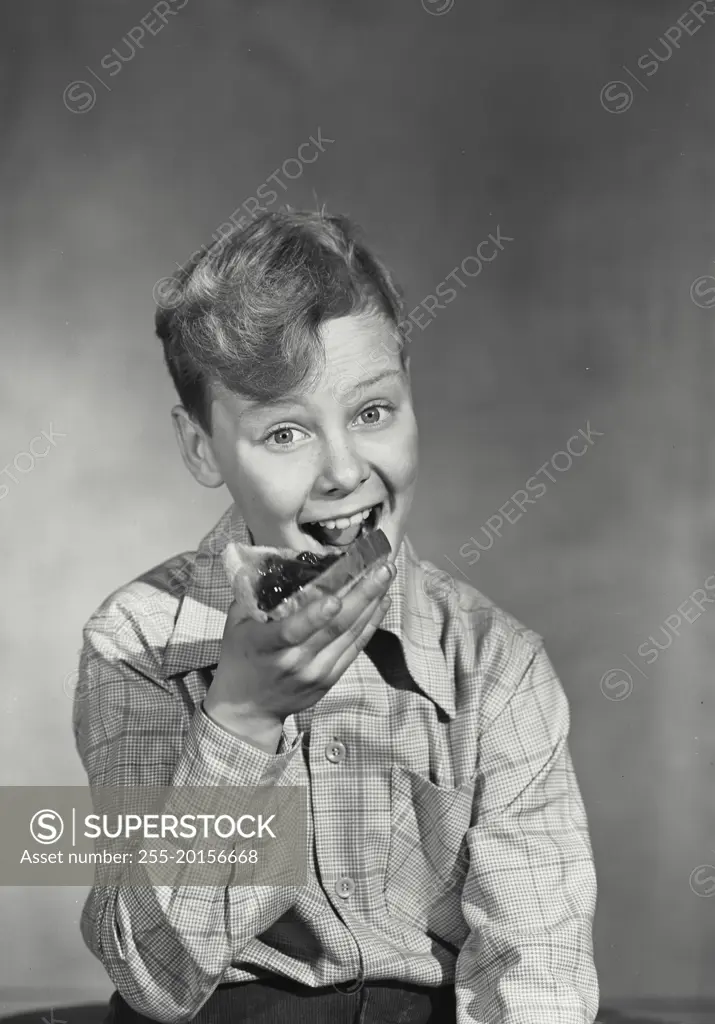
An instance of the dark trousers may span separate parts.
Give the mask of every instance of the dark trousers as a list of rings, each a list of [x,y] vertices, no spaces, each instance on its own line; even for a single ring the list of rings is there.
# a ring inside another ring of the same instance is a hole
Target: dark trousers
[[[193,1019],[192,1024],[302,1024],[456,1024],[456,1008],[453,984],[439,988],[415,986],[394,981],[366,982],[354,992],[341,992],[334,987],[310,988],[276,976],[266,980],[219,986]],[[115,991],[110,1000],[110,1012],[103,1024],[151,1024],[152,1019],[138,1013]]]

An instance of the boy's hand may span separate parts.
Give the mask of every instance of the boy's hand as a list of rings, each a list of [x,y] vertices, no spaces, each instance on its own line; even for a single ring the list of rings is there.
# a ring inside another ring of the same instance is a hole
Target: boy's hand
[[[371,638],[389,607],[390,599],[386,594],[396,571],[389,562],[374,565],[342,598],[320,594],[309,585],[299,594],[298,609],[279,621],[258,622],[251,619],[239,619],[240,612],[236,601],[229,608],[220,661],[203,705],[207,714],[220,725],[271,753],[275,752],[285,718],[318,702],[336,682]]]

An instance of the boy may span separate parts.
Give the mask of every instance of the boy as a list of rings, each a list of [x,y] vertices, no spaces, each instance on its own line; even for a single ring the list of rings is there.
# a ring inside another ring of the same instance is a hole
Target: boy
[[[157,311],[157,333],[181,401],[172,411],[180,451],[190,472],[203,487],[227,486],[234,503],[195,552],[169,561],[110,596],[86,625],[81,667],[87,699],[75,704],[73,728],[91,786],[229,786],[290,784],[308,787],[312,844],[307,885],[298,887],[93,887],[81,918],[82,935],[117,987],[112,999],[112,1021],[438,1021],[477,1024],[591,1024],[599,999],[590,939],[597,889],[586,819],[567,744],[570,709],[540,639],[462,582],[434,587],[434,568],[420,562],[404,532],[417,477],[417,434],[398,293],[389,274],[359,241],[345,218],[283,211],[268,214],[219,241],[182,271],[171,308]],[[353,516],[365,512],[391,543],[390,559],[368,571],[341,601],[304,593],[302,607],[277,623],[244,619],[232,598],[221,556],[229,541],[320,552],[325,544],[347,545],[363,527]]]

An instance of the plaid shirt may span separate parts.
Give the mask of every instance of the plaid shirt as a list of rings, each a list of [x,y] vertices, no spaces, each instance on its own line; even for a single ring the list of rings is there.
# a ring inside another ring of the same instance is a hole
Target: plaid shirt
[[[370,644],[316,706],[286,718],[278,751],[271,756],[219,727],[201,707],[220,653],[227,609],[233,597],[219,555],[230,537],[249,544],[248,531],[233,505],[195,551],[172,559],[110,595],[86,624],[73,726],[78,750],[92,786],[195,786],[279,784],[308,786],[310,851],[307,885],[299,887],[93,886],[80,918],[83,938],[126,1000],[143,1014],[162,1021],[189,1022],[219,984],[250,981],[269,971],[315,987],[361,980],[393,979],[424,986],[456,985],[457,1024],[591,1024],[596,1017],[599,993],[591,946],[596,882],[586,816],[568,748],[569,705],[540,639],[469,586],[420,561],[406,538],[397,555],[391,607]]]

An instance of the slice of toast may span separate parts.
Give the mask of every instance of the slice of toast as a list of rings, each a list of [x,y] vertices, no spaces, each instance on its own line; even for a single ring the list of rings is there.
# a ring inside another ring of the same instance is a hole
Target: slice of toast
[[[246,545],[230,542],[223,553],[222,560],[236,600],[244,611],[245,616],[261,621],[282,618],[299,608],[302,589],[310,585],[310,593],[315,597],[317,593],[343,595],[367,568],[390,553],[391,548],[385,533],[379,529],[361,535],[343,551],[333,547],[324,555],[317,555],[311,552],[296,553],[293,549]]]

